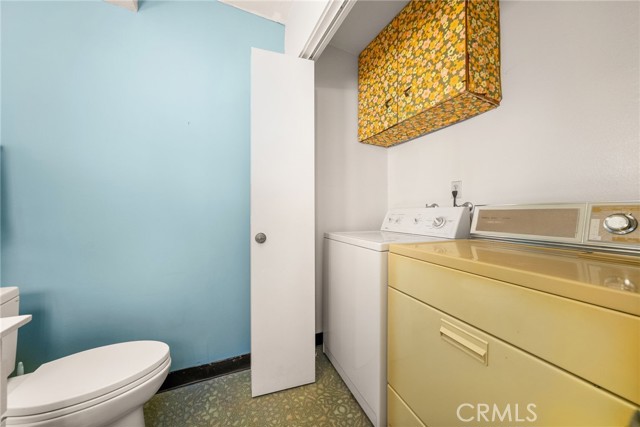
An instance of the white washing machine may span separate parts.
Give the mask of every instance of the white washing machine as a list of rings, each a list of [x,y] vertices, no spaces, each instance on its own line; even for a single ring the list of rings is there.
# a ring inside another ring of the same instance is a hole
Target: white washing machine
[[[470,226],[470,213],[468,207],[430,208],[393,209],[388,212],[379,231],[345,232],[325,233],[323,276],[323,327],[324,351],[367,415],[375,426],[386,426],[386,322],[387,300],[387,260],[389,244],[416,243],[468,237]]]

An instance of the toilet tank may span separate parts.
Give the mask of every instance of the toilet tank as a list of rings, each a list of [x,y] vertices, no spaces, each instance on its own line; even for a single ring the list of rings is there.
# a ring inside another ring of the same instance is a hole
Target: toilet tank
[[[2,338],[2,375],[6,378],[14,371],[16,363],[17,339],[18,332],[16,331]],[[2,287],[0,290],[0,317],[7,317],[19,315],[19,291],[17,287]]]

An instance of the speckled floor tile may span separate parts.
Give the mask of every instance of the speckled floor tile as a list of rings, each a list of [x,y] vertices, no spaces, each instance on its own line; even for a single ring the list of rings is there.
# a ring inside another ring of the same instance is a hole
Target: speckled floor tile
[[[220,426],[257,427],[278,426],[350,427],[371,426],[370,422],[319,346],[316,351],[316,383],[251,399],[250,384],[250,371],[244,371],[216,378],[158,394],[145,405],[144,410],[147,427],[197,427]]]

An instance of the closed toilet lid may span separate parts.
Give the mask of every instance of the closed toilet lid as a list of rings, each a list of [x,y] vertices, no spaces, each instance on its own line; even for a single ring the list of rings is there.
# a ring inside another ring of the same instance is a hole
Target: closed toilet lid
[[[66,407],[76,405],[108,393],[133,382],[151,372],[169,358],[169,348],[167,344],[155,341],[133,341],[100,347],[71,355],[42,365],[8,395],[7,410],[6,415],[14,417],[32,415],[53,411]]]

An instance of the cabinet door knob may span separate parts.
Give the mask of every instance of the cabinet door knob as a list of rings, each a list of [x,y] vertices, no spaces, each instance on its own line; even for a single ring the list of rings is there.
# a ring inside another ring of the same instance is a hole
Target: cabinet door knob
[[[267,238],[265,234],[263,233],[257,233],[255,237],[255,241],[260,244],[264,243],[265,242]]]

